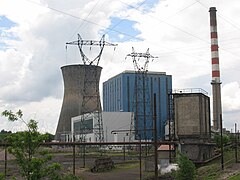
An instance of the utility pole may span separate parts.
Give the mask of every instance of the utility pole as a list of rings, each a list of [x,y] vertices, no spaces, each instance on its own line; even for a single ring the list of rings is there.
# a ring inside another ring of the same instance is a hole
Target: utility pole
[[[223,152],[224,154],[223,149],[223,136],[222,121],[222,114],[220,114],[220,128],[221,142],[221,167],[223,171],[224,169],[224,155]]]
[[[237,123],[235,123],[235,137],[234,135],[235,139],[235,155],[236,163],[238,163],[238,143],[237,130]]]
[[[159,179],[158,178],[158,154],[157,150],[158,146],[157,141],[157,120],[156,115],[157,117],[156,108],[156,94],[154,94],[154,154],[155,170],[155,180]]]

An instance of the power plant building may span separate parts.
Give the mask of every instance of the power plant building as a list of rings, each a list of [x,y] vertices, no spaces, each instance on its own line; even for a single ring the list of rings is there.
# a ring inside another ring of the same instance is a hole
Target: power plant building
[[[129,132],[121,132],[121,130],[125,130],[128,126],[131,121],[132,112],[102,112],[102,118],[104,126],[103,127],[105,142],[122,142],[125,140],[127,143],[129,140]],[[88,114],[83,114],[85,115],[81,115],[74,117],[71,118],[71,133],[66,136],[67,141],[72,141],[72,137],[74,134],[75,138],[75,141],[92,142],[97,142],[97,137],[95,133],[94,132],[94,126],[97,122],[96,115],[92,114],[86,115]],[[84,122],[83,120],[82,122],[83,116],[87,116],[87,118],[84,118]]]
[[[189,92],[185,92],[181,91],[173,93],[174,113],[175,120],[174,127],[175,137],[179,142],[180,147],[182,153],[188,156],[188,158],[197,163],[207,162],[209,159],[213,158],[214,154],[214,148],[215,144],[211,142],[210,104],[210,99],[207,95],[205,91],[201,90],[202,91]]]
[[[164,72],[147,72],[145,82],[147,85],[143,92],[144,93],[145,100],[142,99],[137,101],[140,107],[140,111],[143,111],[144,105],[141,101],[146,101],[145,105],[145,111],[147,115],[149,111],[152,116],[147,116],[146,123],[147,132],[146,136],[147,140],[153,139],[153,116],[154,94],[156,94],[157,127],[158,135],[158,139],[164,139],[164,126],[168,118],[168,95],[172,88],[172,76],[168,75]],[[103,83],[103,111],[110,112],[122,111],[125,112],[134,112],[134,108],[136,100],[135,92],[135,87],[136,83],[135,78],[136,76],[135,71],[125,71],[109,79]],[[143,119],[139,117],[138,122],[134,122],[136,129],[136,124],[138,124],[138,130],[142,140],[144,138],[144,134],[143,130],[144,124]]]

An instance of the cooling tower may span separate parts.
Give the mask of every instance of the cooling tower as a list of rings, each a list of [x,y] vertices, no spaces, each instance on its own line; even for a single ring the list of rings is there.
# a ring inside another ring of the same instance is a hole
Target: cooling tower
[[[61,67],[63,77],[64,85],[64,96],[62,106],[58,123],[55,138],[57,140],[63,140],[60,135],[69,134],[71,131],[71,118],[80,115],[87,113],[96,111],[101,112],[101,106],[99,92],[99,83],[102,67],[98,66],[90,65],[69,65]]]

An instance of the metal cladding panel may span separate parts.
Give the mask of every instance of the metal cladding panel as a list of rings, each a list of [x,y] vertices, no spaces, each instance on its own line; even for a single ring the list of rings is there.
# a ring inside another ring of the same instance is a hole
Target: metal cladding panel
[[[135,108],[134,101],[136,101],[135,92],[135,71],[125,71],[113,77],[103,83],[103,100],[104,110],[109,112],[113,111],[134,112]],[[157,111],[157,117],[158,137],[162,139],[164,138],[164,125],[168,118],[168,94],[172,88],[172,76],[165,73],[157,72],[149,72],[147,75],[148,87],[147,91],[149,92],[149,98],[145,99],[149,101],[150,105],[145,108],[146,112],[153,111],[153,97],[156,93],[157,103],[156,107]],[[144,126],[143,105],[143,99],[142,102],[138,104],[139,108],[138,114],[139,113],[138,119],[140,119],[138,122],[139,127],[137,128],[141,130]],[[146,122],[147,129],[149,129],[147,134],[149,139],[152,139],[153,136],[152,133],[153,120],[151,116]],[[141,137],[144,137],[144,131],[141,131],[142,133]]]
[[[56,133],[56,140],[60,140],[60,135],[65,133],[69,133],[71,130],[71,118],[85,113],[96,111],[101,111],[101,106],[99,107],[100,103],[99,92],[99,83],[102,67],[98,66],[86,65],[69,65],[61,67],[63,77],[64,85],[64,96],[61,110],[57,128]]]

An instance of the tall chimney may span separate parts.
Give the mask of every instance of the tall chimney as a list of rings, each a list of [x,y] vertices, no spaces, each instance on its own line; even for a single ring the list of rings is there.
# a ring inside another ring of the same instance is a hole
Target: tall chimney
[[[212,80],[211,82],[212,86],[213,106],[213,128],[216,130],[220,130],[220,115],[222,114],[221,95],[221,86],[220,75],[219,60],[218,43],[217,24],[216,15],[216,11],[217,11],[215,7],[210,7],[210,11],[209,9],[210,15],[210,19],[211,39],[211,49],[212,69]]]

